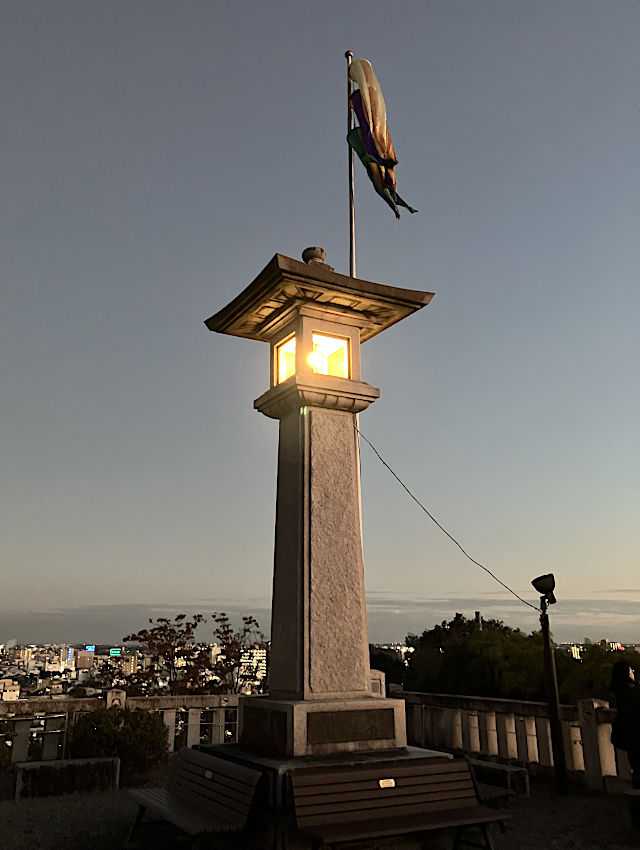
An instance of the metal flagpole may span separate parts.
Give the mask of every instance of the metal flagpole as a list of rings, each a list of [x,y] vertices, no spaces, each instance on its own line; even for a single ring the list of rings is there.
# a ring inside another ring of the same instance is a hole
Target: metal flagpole
[[[355,235],[355,217],[354,194],[354,153],[352,147],[348,144],[349,200],[350,242],[350,260],[349,273],[352,278],[356,278]],[[347,128],[348,132],[354,128],[354,118],[353,111],[351,107],[350,97],[352,92],[352,83],[349,77],[348,73],[353,57],[353,53],[346,50],[345,55],[347,62]]]

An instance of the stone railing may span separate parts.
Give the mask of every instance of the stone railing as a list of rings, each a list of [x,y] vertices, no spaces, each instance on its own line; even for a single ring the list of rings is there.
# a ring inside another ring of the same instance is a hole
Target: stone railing
[[[10,748],[12,763],[39,760],[46,761],[66,758],[67,732],[79,714],[113,706],[143,709],[160,713],[168,731],[169,752],[184,745],[231,742],[236,741],[238,695],[159,696],[155,697],[127,697],[124,691],[111,690],[102,698],[72,699],[34,699],[0,702],[0,746]]]
[[[79,713],[117,705],[160,712],[167,728],[170,752],[183,745],[230,742],[236,741],[238,695],[203,695],[189,696],[127,697],[123,691],[108,691],[105,699],[38,699],[0,702],[0,745],[11,742],[11,762],[60,759],[66,756],[67,731]],[[394,689],[393,696],[405,698],[408,742],[413,745],[525,765],[533,772],[550,772],[553,766],[548,710],[545,703],[451,695],[404,692]],[[610,744],[611,724],[616,712],[603,700],[587,699],[574,706],[561,706],[561,717],[567,767],[573,777],[594,789],[619,790],[628,784],[630,772],[626,754]]]
[[[484,757],[527,766],[531,772],[550,772],[553,765],[548,711],[546,703],[439,694],[394,691],[393,695],[406,700],[407,732],[409,743],[416,746],[464,753],[474,757]],[[573,706],[561,706],[562,731],[567,768],[573,778],[584,782],[591,788],[601,790],[620,790],[630,780],[630,771],[626,753],[615,749],[610,742],[611,723],[616,713],[605,700],[586,699]]]

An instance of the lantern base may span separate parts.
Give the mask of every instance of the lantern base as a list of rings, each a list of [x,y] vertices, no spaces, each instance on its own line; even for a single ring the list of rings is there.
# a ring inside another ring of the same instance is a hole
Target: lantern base
[[[260,696],[243,696],[239,702],[239,744],[243,749],[257,754],[274,758],[293,758],[341,753],[371,752],[406,748],[405,700],[374,697],[318,700],[286,700]]]

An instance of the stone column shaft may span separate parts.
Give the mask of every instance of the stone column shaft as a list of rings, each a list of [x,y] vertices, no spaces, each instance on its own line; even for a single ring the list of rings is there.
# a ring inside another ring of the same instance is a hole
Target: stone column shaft
[[[319,393],[317,380],[312,392],[301,388],[296,378],[285,392],[277,388],[277,417],[280,421],[272,620],[270,693],[275,699],[336,699],[369,696],[369,665],[362,546],[359,476],[359,456],[354,414],[378,396],[378,391],[360,382],[323,379],[330,383],[331,393]],[[275,411],[263,396],[256,404],[263,413],[273,416]],[[360,394],[366,386],[367,397],[354,404],[354,385]],[[335,385],[349,389],[349,394],[336,394]]]

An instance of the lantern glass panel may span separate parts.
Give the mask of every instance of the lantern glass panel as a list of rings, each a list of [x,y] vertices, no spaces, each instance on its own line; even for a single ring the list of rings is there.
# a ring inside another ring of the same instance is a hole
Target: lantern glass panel
[[[276,363],[277,379],[276,383],[281,383],[296,373],[296,339],[294,335],[276,346]]]
[[[314,373],[344,378],[349,378],[349,341],[345,338],[329,336],[313,332],[312,337],[312,351],[309,355],[308,361]]]

